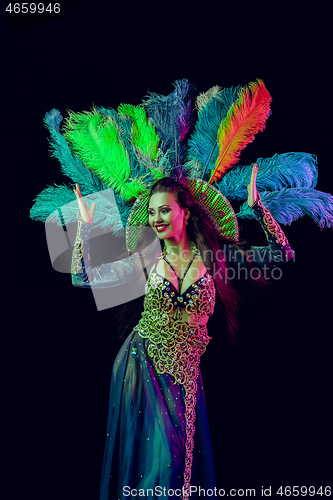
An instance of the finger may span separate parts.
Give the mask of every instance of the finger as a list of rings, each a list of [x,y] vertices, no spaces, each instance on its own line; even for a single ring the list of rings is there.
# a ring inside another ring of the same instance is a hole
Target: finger
[[[79,198],[78,193],[75,187],[73,190],[73,191],[78,201]]]
[[[82,198],[81,192],[79,184],[76,183],[76,187],[79,197]]]
[[[254,174],[258,171],[259,167],[258,167],[257,163],[255,163],[252,168],[252,175]]]
[[[94,217],[94,213],[96,208],[96,203],[92,203],[92,204],[89,210],[89,213],[92,218]]]
[[[259,168],[256,163],[255,163],[253,167],[252,172],[251,181],[252,179],[254,184],[256,181],[256,179]]]

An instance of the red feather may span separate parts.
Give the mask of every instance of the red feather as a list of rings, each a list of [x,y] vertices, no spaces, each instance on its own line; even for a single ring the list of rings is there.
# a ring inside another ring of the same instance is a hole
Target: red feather
[[[231,106],[226,116],[222,121],[219,128],[217,138],[219,145],[219,154],[210,178],[209,183],[213,183],[219,181],[225,174],[230,169],[238,162],[241,150],[245,148],[247,144],[253,141],[256,133],[264,130],[266,120],[270,113],[270,104],[272,99],[265,86],[263,81],[258,79],[256,82],[252,82],[247,86],[242,89],[238,98]]]

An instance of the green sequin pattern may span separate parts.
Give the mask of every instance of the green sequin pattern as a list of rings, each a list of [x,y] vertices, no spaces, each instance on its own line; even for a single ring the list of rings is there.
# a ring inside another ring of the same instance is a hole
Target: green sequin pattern
[[[152,271],[147,282],[144,309],[139,323],[135,329],[142,338],[148,339],[148,354],[153,360],[156,371],[160,374],[169,374],[173,377],[174,383],[182,384],[185,389],[185,409],[186,431],[184,480],[184,494],[183,499],[187,499],[191,481],[196,413],[195,412],[197,387],[200,359],[210,339],[207,328],[201,324],[205,318],[213,313],[215,302],[215,287],[211,275],[207,272],[204,277],[196,282],[182,295],[173,291],[169,281]],[[181,311],[182,307],[189,315],[189,322],[181,320]]]
[[[191,481],[195,426],[195,414],[197,383],[200,359],[210,339],[206,326],[200,326],[204,319],[213,313],[215,302],[215,288],[213,280],[209,273],[195,283],[182,296],[171,290],[170,283],[152,271],[147,282],[144,306],[144,311],[138,325],[135,329],[141,337],[148,339],[148,354],[153,360],[156,371],[160,374],[166,373],[171,375],[175,383],[182,384],[185,389],[185,409],[186,431],[184,480],[184,494],[183,499],[187,499]],[[181,305],[189,316],[189,322],[181,320]]]
[[[167,373],[173,376],[175,383],[183,384],[197,378],[196,365],[199,365],[200,357],[205,350],[210,339],[206,326],[200,326],[203,318],[212,314],[214,310],[215,300],[215,288],[213,280],[209,273],[190,288],[191,292],[186,294],[191,296],[183,309],[190,315],[188,322],[179,319],[180,308],[175,306],[175,302],[181,297],[174,297],[175,293],[165,286],[168,282],[153,271],[147,281],[144,311],[138,325],[135,329],[141,337],[149,339],[148,348],[148,355],[153,359],[156,370],[159,374]]]

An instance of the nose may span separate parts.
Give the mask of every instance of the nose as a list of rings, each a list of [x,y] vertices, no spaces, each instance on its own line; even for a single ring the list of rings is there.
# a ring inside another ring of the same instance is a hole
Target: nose
[[[162,222],[163,220],[160,214],[156,214],[153,219],[154,223],[158,222]]]

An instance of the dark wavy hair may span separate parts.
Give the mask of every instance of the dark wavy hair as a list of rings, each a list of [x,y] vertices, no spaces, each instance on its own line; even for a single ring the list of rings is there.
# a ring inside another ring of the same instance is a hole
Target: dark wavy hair
[[[237,292],[232,285],[231,280],[227,278],[228,266],[221,250],[225,248],[225,245],[235,245],[235,241],[221,235],[215,225],[207,209],[195,200],[189,191],[184,185],[169,177],[166,177],[156,182],[152,187],[150,193],[150,198],[153,194],[164,192],[173,194],[182,209],[188,208],[190,212],[190,216],[188,220],[187,231],[189,237],[197,247],[205,265],[209,270],[213,270],[212,276],[214,280],[217,293],[221,301],[224,311],[227,323],[228,332],[232,340],[235,340],[236,332],[238,327],[237,314],[237,308],[239,297]]]

